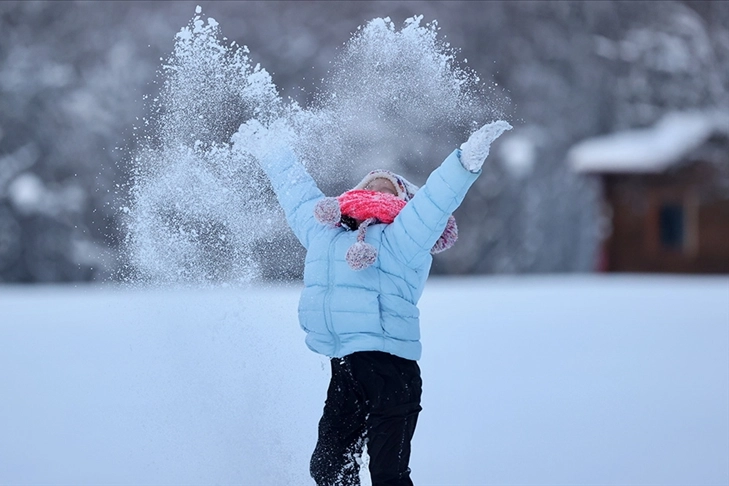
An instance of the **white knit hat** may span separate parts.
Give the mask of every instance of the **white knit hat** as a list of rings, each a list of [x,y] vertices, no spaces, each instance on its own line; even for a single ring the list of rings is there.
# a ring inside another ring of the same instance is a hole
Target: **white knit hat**
[[[371,171],[352,189],[365,189],[369,183],[376,179],[385,179],[390,181],[396,189],[398,197],[406,201],[408,201],[412,199],[419,188],[400,175],[384,169],[379,169]]]

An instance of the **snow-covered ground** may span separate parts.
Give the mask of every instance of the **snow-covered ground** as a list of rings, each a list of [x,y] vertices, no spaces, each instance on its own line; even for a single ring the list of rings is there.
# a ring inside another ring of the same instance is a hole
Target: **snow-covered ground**
[[[424,353],[421,363],[424,381],[423,409],[413,445],[413,479],[419,485],[729,485],[729,277],[574,276],[562,277],[431,279],[421,302]],[[0,287],[0,485],[310,485],[308,462],[328,379],[328,361],[307,350],[295,318],[299,285],[263,288],[210,290],[121,289],[90,287]]]

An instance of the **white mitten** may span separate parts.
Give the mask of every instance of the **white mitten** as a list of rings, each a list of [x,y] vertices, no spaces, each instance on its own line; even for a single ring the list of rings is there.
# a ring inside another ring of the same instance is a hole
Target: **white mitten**
[[[255,157],[259,162],[263,160],[266,155],[289,145],[292,135],[290,128],[284,120],[275,120],[268,128],[261,123],[256,119],[250,119],[239,127],[238,131],[233,136],[231,140],[235,149],[249,153]]]
[[[250,119],[241,125],[238,130],[233,136],[231,140],[235,149],[241,151],[249,153],[259,160],[265,153],[266,140],[269,134],[269,130],[256,119]]]
[[[461,156],[460,160],[463,167],[471,172],[478,172],[489,154],[491,144],[495,140],[503,133],[513,127],[506,121],[500,120],[485,125],[470,135],[469,139],[460,146],[461,152]]]

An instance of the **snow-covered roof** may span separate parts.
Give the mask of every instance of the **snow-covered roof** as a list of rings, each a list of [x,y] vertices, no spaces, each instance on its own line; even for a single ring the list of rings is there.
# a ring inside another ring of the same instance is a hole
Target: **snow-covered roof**
[[[729,134],[729,112],[697,112],[676,112],[666,115],[652,127],[624,131],[585,140],[572,147],[567,155],[568,164],[577,172],[628,173],[660,173],[682,160],[688,154],[699,147],[715,134]]]

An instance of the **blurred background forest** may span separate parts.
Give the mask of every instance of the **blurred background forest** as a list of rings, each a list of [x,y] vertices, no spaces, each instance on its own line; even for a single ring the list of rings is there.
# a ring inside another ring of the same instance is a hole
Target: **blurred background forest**
[[[568,151],[582,140],[619,131],[652,126],[669,112],[695,110],[729,110],[729,1],[500,1],[198,2],[76,2],[0,1],[0,282],[44,282],[113,280],[125,261],[122,249],[125,232],[122,208],[133,172],[131,158],[139,141],[140,120],[149,115],[146,101],[160,90],[158,70],[173,48],[175,34],[190,21],[199,3],[205,16],[217,19],[226,37],[250,48],[252,59],[266,68],[283,94],[306,104],[342,46],[358,28],[372,18],[389,16],[399,27],[406,18],[422,13],[425,22],[438,20],[440,33],[484,80],[498,87],[498,96],[509,98],[504,110],[515,129],[501,141],[486,171],[457,213],[462,236],[455,248],[437,257],[434,272],[452,274],[586,272],[600,268],[601,243],[611,229],[603,205],[603,187],[599,177],[574,170],[567,160]],[[296,276],[297,267],[283,273]]]

